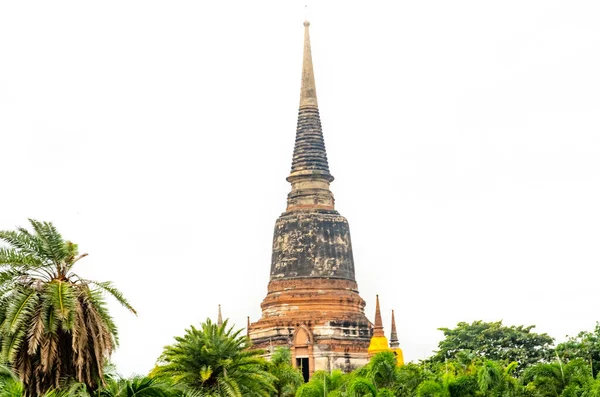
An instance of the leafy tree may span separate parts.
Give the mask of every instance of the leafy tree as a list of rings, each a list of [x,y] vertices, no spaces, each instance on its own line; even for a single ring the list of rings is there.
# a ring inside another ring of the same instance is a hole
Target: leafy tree
[[[220,326],[208,320],[198,329],[192,326],[185,331],[185,336],[175,337],[175,343],[165,347],[152,376],[164,379],[170,379],[191,394],[201,396],[267,396],[276,391],[273,385],[275,377],[266,370],[267,365],[264,359],[260,356],[262,352],[257,350],[249,350],[250,343],[247,337],[240,336],[241,330],[234,331],[233,328],[227,328],[227,320]]]
[[[15,231],[0,231],[0,237],[9,247],[0,248],[0,360],[9,364],[19,377],[30,396],[42,395],[52,388],[59,388],[64,380],[72,379],[85,384],[93,391],[100,385],[103,373],[103,363],[110,355],[117,344],[117,329],[106,307],[103,292],[110,294],[125,307],[135,313],[132,307],[118,290],[109,282],[95,282],[83,278],[73,272],[74,265],[88,254],[79,254],[77,245],[64,239],[51,223],[30,220],[32,231],[20,227]]]
[[[398,368],[397,375],[396,394],[400,397],[411,397],[416,395],[417,389],[421,383],[427,379],[427,376],[424,371],[422,366],[413,363],[409,363]]]
[[[501,321],[491,323],[480,321],[476,321],[470,324],[463,322],[458,323],[455,329],[439,328],[444,333],[445,339],[440,342],[438,352],[432,357],[432,361],[440,363],[458,358],[459,352],[467,352],[487,360],[502,361],[506,363],[514,362],[518,363],[517,373],[530,365],[549,360],[553,353],[552,347],[553,339],[546,334],[538,334],[531,331],[535,326],[503,326]]]
[[[588,364],[583,359],[576,359],[564,364],[559,360],[549,363],[541,363],[529,368],[523,373],[522,381],[530,395],[542,397],[558,397],[556,396],[569,397],[577,396],[589,389],[590,384],[593,380],[590,373]]]
[[[595,329],[591,332],[587,331],[582,331],[575,337],[568,338],[568,341],[558,344],[556,348],[557,355],[564,361],[568,361],[572,359],[579,358],[588,362],[591,368],[592,376],[596,377],[600,371],[600,323],[596,323]]]
[[[273,384],[275,389],[274,396],[281,397],[289,397],[294,396],[297,388],[304,383],[302,373],[291,365],[291,354],[290,349],[279,347],[274,352],[268,365],[269,372],[276,378]]]

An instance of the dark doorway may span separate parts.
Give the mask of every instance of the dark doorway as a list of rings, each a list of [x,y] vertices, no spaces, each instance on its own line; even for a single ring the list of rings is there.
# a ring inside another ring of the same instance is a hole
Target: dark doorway
[[[307,358],[296,358],[296,365],[301,371],[304,378],[304,381],[307,382],[309,381],[309,359]]]

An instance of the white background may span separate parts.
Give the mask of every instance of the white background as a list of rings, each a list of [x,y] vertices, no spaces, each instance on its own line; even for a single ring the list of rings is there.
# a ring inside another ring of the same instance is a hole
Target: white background
[[[432,0],[391,2],[316,2],[309,7],[316,83],[337,208],[351,223],[358,286],[372,320],[375,293],[379,293],[388,334],[391,309],[395,309],[401,346],[408,361],[428,357],[443,335],[436,329],[478,319],[528,325],[559,339],[593,327],[597,318],[600,226],[600,3],[596,1],[517,0],[497,2]],[[89,278],[114,281],[139,311],[138,318],[110,303],[120,330],[121,346],[113,357],[123,375],[150,371],[163,347],[188,326],[216,316],[218,304],[237,327],[245,327],[247,314],[257,321],[268,280],[274,219],[285,209],[299,95],[305,3],[296,1],[249,2],[147,1],[0,2],[0,230],[26,224],[28,217],[52,221],[65,236],[91,255],[79,264],[77,272]]]

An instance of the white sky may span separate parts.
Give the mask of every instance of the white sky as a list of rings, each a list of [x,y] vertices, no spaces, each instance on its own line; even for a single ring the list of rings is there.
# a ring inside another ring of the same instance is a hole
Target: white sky
[[[374,295],[379,292],[388,334],[391,308],[396,310],[401,345],[409,361],[429,355],[443,335],[437,327],[451,327],[459,321],[503,319],[506,324],[531,324],[559,339],[593,327],[597,317],[600,226],[600,1],[461,1],[433,0],[392,2],[315,2],[310,7],[311,35],[319,103],[338,210],[350,220],[357,278],[369,318],[374,314]],[[0,157],[1,165],[0,230],[27,224],[27,217],[53,221],[62,233],[91,255],[79,264],[79,273],[91,278],[114,281],[139,311],[138,318],[113,305],[122,343],[114,358],[123,374],[148,372],[165,345],[186,328],[216,314],[218,302],[232,322],[244,328],[247,314],[257,321],[268,282],[274,221],[285,208],[299,96],[303,32],[304,1],[245,2],[146,1],[0,2]]]

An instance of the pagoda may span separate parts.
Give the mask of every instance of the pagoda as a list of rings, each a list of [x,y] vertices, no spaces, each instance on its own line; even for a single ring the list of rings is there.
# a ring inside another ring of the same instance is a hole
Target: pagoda
[[[248,335],[256,348],[264,349],[269,355],[278,345],[291,348],[293,366],[301,368],[306,380],[314,371],[340,369],[347,372],[368,363],[370,342],[373,326],[364,313],[365,302],[358,293],[348,221],[336,211],[330,185],[334,178],[330,173],[320,119],[312,61],[308,22],[304,22],[304,48],[299,112],[291,170],[287,180],[291,185],[286,211],[276,220],[273,240],[272,257],[268,292],[261,305],[263,317],[248,326]]]

